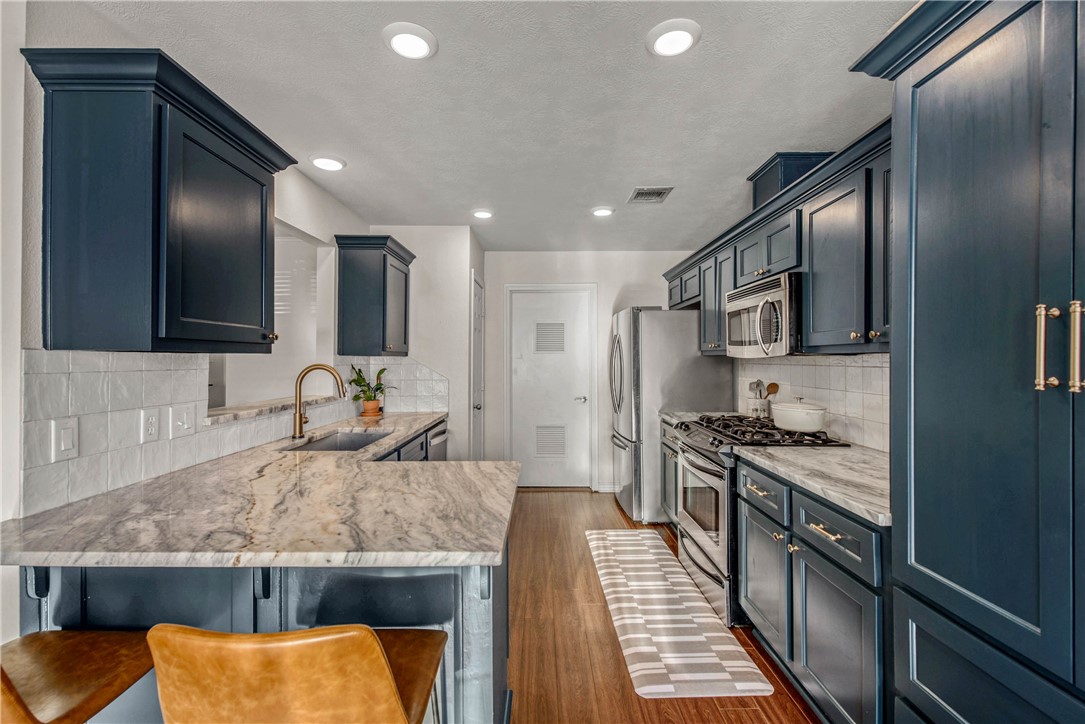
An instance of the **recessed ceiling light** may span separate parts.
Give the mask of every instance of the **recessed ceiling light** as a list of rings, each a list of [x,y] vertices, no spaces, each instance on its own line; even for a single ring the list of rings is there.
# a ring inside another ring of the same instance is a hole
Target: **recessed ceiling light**
[[[600,206],[592,209],[592,214],[597,217],[606,217],[611,215],[614,213],[614,209],[612,207]]]
[[[336,157],[325,155],[315,155],[310,157],[311,162],[317,167],[323,170],[332,171],[337,171],[342,169],[347,165],[345,161]]]
[[[476,218],[483,219],[489,219],[493,217],[493,212],[489,210],[485,209],[477,209],[472,211],[472,213]]]
[[[419,25],[407,22],[396,22],[385,27],[382,32],[382,38],[389,48],[402,57],[415,60],[428,58],[437,52],[437,39],[431,32]]]
[[[687,51],[697,43],[701,34],[701,28],[694,20],[680,18],[665,21],[654,27],[647,35],[647,45],[650,52],[657,55],[667,57],[679,55]]]

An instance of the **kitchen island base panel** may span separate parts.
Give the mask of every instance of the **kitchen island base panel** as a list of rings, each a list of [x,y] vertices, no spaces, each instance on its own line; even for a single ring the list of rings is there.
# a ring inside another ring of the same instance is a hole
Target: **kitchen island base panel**
[[[503,722],[507,721],[508,595],[507,563],[493,567],[319,569],[307,568],[21,568],[20,627],[23,633],[49,629],[108,628],[121,629],[148,628],[157,623],[175,623],[213,630],[250,633],[294,630],[340,623],[360,623],[375,627],[412,627],[441,629],[450,635],[436,689],[444,722]],[[153,670],[91,721],[112,723],[162,721]]]

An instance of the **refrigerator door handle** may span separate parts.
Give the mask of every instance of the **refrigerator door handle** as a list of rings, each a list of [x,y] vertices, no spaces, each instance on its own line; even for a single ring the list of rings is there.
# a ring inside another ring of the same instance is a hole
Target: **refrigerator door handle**
[[[615,349],[616,353],[615,358],[617,363],[618,377],[617,400],[616,398],[615,412],[620,413],[624,404],[624,363],[622,347],[622,343],[620,335],[616,335],[615,340]]]
[[[616,373],[615,360],[615,356],[617,349],[617,345],[618,335],[612,335],[610,351],[610,364],[609,373],[610,391],[613,413],[618,414],[617,396],[615,389]]]

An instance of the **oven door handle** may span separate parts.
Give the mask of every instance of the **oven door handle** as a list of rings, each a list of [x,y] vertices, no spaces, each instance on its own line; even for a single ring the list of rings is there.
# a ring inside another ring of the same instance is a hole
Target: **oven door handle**
[[[707,475],[710,475],[722,481],[726,479],[726,471],[722,469],[712,469],[698,465],[691,458],[684,447],[680,447],[681,456],[683,463],[687,465],[691,468]]]
[[[687,536],[683,536],[683,541],[686,547],[687,554],[686,558],[699,570],[705,575],[722,587],[731,580],[729,576],[720,572],[714,573],[708,570],[697,561],[694,555],[689,553],[690,547],[690,543],[685,543],[692,540]],[[692,542],[692,546],[696,546],[696,542]]]

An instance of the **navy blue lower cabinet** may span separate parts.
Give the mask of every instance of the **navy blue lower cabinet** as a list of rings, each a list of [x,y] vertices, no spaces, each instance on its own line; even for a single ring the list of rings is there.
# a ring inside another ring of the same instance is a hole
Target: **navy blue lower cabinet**
[[[791,593],[790,556],[787,547],[789,537],[784,528],[754,509],[744,501],[739,501],[738,529],[739,587],[739,603],[767,642],[785,662],[791,657],[791,614],[790,597]]]
[[[1049,722],[1071,723],[1085,721],[1085,704],[900,589],[893,589],[894,674],[895,689],[926,717],[935,722],[1018,722],[1030,724]]]
[[[883,722],[883,718],[882,598],[801,542],[789,547],[791,554],[793,602],[792,617],[792,672],[830,720],[847,724]]]

